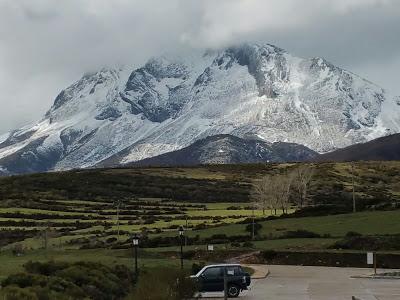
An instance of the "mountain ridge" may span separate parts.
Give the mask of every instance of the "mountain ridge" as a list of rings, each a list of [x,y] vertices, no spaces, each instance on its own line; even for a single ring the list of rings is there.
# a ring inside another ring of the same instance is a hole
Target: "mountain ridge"
[[[163,56],[151,59],[140,68],[104,68],[97,72],[87,74],[60,93],[43,119],[33,126],[27,126],[3,136],[0,141],[0,166],[3,172],[16,173],[93,167],[100,164],[105,166],[123,165],[186,147],[209,136],[227,134],[242,138],[253,136],[270,143],[278,141],[303,145],[317,152],[326,152],[394,133],[400,132],[400,101],[378,86],[350,72],[337,67],[322,58],[304,59],[292,56],[284,50],[273,45],[253,43],[179,57]]]
[[[207,164],[224,164],[247,163],[256,163],[269,162],[273,163],[282,162],[299,162],[313,159],[318,154],[304,146],[291,143],[278,142],[272,143],[267,143],[258,139],[245,139],[226,134],[210,136],[204,139],[198,140],[189,146],[181,149],[128,164],[125,166],[189,166]]]
[[[317,156],[314,160],[317,162],[331,162],[329,161],[337,162],[360,161],[381,161],[400,160],[400,134],[394,134],[389,136],[381,137],[365,143],[361,143],[349,146],[345,148],[339,149],[329,153],[324,154]]]

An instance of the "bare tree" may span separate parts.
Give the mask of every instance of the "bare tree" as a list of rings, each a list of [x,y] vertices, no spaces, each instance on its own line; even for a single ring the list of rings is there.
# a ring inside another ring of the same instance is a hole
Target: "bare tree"
[[[265,214],[265,210],[268,208],[273,209],[272,206],[272,202],[273,198],[272,196],[271,185],[272,177],[268,176],[263,176],[262,178],[254,181],[253,183],[253,187],[252,192],[251,194],[254,202],[254,206],[256,206],[262,209],[263,213],[264,216]]]
[[[276,175],[274,176],[265,176],[258,180],[253,182],[253,190],[252,195],[254,200],[258,207],[262,208],[264,216],[266,209],[270,209],[272,213],[276,214],[279,207],[283,212],[287,211],[289,204],[290,192],[290,188],[292,180],[288,175]]]
[[[312,181],[312,177],[314,176],[315,168],[312,166],[302,165],[294,170],[291,174],[292,180],[292,187],[296,194],[295,201],[299,207],[303,207],[307,203],[309,188]]]
[[[42,228],[44,229],[40,231],[38,237],[40,239],[42,239],[43,243],[43,247],[45,250],[46,255],[49,248],[49,243],[52,238],[57,237],[57,235],[56,231],[52,228],[52,224],[48,222],[47,221],[46,227]]]
[[[121,207],[124,206],[124,201],[120,199],[114,202],[114,206],[116,207],[116,214],[117,230],[117,240],[119,240],[120,228],[120,223],[119,216]]]
[[[274,180],[276,183],[274,187],[275,187],[276,199],[277,205],[281,208],[283,213],[287,213],[290,203],[290,198],[292,181],[292,177],[288,175],[279,175],[274,178]]]

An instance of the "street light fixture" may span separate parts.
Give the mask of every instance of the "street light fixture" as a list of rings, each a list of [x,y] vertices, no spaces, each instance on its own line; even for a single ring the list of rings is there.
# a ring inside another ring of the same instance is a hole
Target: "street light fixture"
[[[137,234],[134,234],[133,238],[132,239],[133,245],[135,252],[134,250],[135,260],[135,276],[137,279],[138,275],[138,252],[139,238]]]
[[[183,242],[184,234],[184,230],[183,226],[180,226],[179,228],[180,244],[180,248],[181,254],[180,252],[181,264],[181,269],[183,269]]]

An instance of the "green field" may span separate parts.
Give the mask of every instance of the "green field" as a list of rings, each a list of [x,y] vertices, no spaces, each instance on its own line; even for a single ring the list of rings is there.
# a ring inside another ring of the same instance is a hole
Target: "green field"
[[[322,235],[327,234],[337,238],[345,236],[347,232],[354,231],[366,235],[373,235],[396,234],[400,234],[400,210],[393,211],[362,212],[351,214],[345,214],[328,216],[314,217],[292,218],[275,220],[260,222],[263,226],[259,234],[264,235],[277,237],[287,231],[294,231],[300,229],[311,231]],[[225,234],[230,235],[245,234],[245,225],[236,224],[201,230],[187,232],[191,236],[199,234],[200,236],[207,237],[216,234]]]
[[[258,222],[262,226],[256,239],[251,246],[243,246],[243,237],[249,241],[250,236],[243,221],[252,217],[254,205],[250,193],[252,179],[265,175],[282,174],[296,168],[296,164],[274,164],[210,166],[187,168],[150,168],[95,170],[85,170],[46,174],[39,174],[0,178],[0,278],[20,270],[23,263],[30,260],[95,260],[109,264],[122,263],[128,265],[132,264],[130,238],[133,233],[139,233],[146,237],[147,241],[160,240],[162,247],[155,245],[144,250],[141,262],[146,267],[167,264],[177,265],[176,254],[179,242],[177,228],[181,225],[185,227],[185,234],[191,242],[184,250],[206,250],[206,244],[214,244],[216,250],[252,251],[256,249],[291,250],[325,250],[337,241],[343,239],[350,230],[365,235],[395,235],[400,233],[400,210],[394,209],[400,206],[400,162],[360,162],[355,165],[355,183],[357,207],[363,212],[296,218],[284,218]],[[347,211],[352,211],[350,164],[342,163],[333,164],[326,163],[315,165],[315,174],[310,188],[308,205],[327,205]],[[314,238],[286,238],[287,232],[303,230],[320,235]],[[272,212],[255,209],[255,218],[266,218]],[[235,237],[241,237],[241,241],[235,243]],[[293,213],[297,208],[292,207],[288,212]],[[116,248],[130,248],[122,251]],[[278,209],[277,215],[283,213]]]
[[[398,234],[400,230],[400,210],[392,211],[363,212],[351,214],[317,217],[311,217],[273,220],[261,222],[262,226],[261,234],[269,236],[269,239],[254,242],[251,250],[256,249],[264,250],[268,249],[281,250],[321,250],[325,249],[339,239],[345,236],[348,231],[355,231],[365,235],[388,234]],[[28,251],[23,255],[18,257],[13,255],[9,250],[0,252],[0,278],[8,274],[22,269],[23,263],[30,260],[36,260],[41,261],[50,260],[75,261],[83,260],[98,261],[108,264],[123,264],[128,265],[132,264],[132,250],[100,249],[79,250],[74,247],[64,247],[58,248],[57,238],[53,238],[54,242],[47,251],[41,249]],[[180,251],[178,246],[141,249],[144,256],[141,261],[142,266],[151,267],[158,265],[178,265],[177,257],[160,257],[156,255],[152,257],[151,253],[174,252]],[[194,231],[190,230],[186,231],[186,236],[194,236],[209,237],[216,234],[236,235],[245,233],[244,224],[233,224]],[[328,238],[303,238],[281,239],[277,238],[284,232],[297,230],[302,229],[322,234],[330,234]],[[28,239],[24,242],[34,248],[43,248],[43,244],[38,239]],[[215,250],[239,250],[228,243],[215,245]],[[191,245],[184,247],[185,251],[192,250],[206,250],[206,245]],[[154,236],[169,236],[178,235],[175,231],[154,234]],[[65,242],[69,237],[61,237]]]

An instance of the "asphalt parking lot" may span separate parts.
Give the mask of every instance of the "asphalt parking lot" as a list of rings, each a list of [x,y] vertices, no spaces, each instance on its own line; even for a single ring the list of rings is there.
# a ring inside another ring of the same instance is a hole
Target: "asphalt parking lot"
[[[376,279],[367,279],[351,278],[352,276],[363,275],[373,272],[372,270],[355,268],[339,268],[317,267],[293,266],[268,266],[271,275],[264,279],[253,280],[250,290],[245,292],[237,299],[248,300],[264,300],[268,299],[275,300],[351,300],[353,296],[361,300],[400,300],[400,280]],[[213,294],[209,293],[203,295],[203,299],[220,299],[223,294],[219,293]]]

